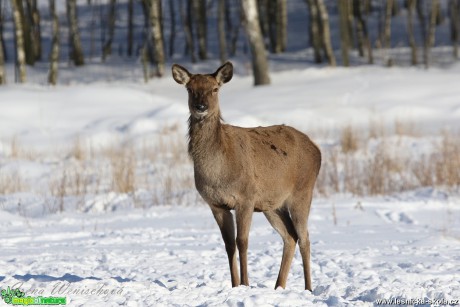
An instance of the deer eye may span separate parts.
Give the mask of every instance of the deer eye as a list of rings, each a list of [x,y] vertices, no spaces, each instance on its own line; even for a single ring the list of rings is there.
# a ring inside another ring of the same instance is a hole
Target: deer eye
[[[214,88],[213,91],[213,93],[217,93],[218,92],[218,88]]]

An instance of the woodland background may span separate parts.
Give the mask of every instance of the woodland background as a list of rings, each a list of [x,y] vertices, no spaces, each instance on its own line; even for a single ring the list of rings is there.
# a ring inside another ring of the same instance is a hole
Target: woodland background
[[[221,62],[240,56],[248,57],[256,85],[270,83],[267,57],[278,57],[289,52],[298,55],[288,60],[333,66],[340,65],[344,66],[370,64],[389,66],[422,65],[427,68],[433,64],[447,65],[459,58],[460,0],[313,0],[297,1],[275,0],[99,0],[0,0],[0,82],[27,82],[27,67],[39,67],[47,72],[47,79],[50,84],[59,83],[59,69],[107,62],[112,65],[129,62],[142,68],[145,81],[165,75],[165,64],[177,60],[188,60],[194,63],[218,58]],[[14,69],[9,74],[4,66],[14,63]]]

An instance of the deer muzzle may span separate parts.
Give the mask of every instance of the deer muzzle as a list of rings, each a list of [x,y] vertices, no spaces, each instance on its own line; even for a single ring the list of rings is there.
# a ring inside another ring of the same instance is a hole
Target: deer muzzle
[[[196,111],[201,112],[205,112],[208,108],[208,106],[204,104],[198,103],[200,104],[194,104],[194,107]]]

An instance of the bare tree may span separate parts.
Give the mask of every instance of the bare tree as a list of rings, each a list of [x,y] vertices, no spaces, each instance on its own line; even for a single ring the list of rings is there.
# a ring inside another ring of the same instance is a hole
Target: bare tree
[[[365,4],[364,2],[357,0],[353,0],[353,14],[356,20],[357,38],[358,36],[359,48],[360,56],[364,56],[364,48],[367,52],[369,64],[373,64],[373,56],[372,47],[370,41],[369,33],[366,21],[363,17],[363,7]]]
[[[270,50],[275,53],[276,45],[276,31],[277,9],[277,0],[267,0],[267,9],[266,7],[268,26],[268,35],[270,46]]]
[[[2,50],[5,62],[7,59],[6,46],[3,34],[4,24],[4,15],[3,2],[0,2],[0,48],[2,48]]]
[[[34,65],[36,57],[35,58],[34,43],[33,41],[34,37],[32,34],[30,26],[30,19],[25,16],[25,12],[23,2],[22,0],[21,1],[11,0],[15,2],[14,3],[15,8],[14,9],[19,15],[19,19],[21,24],[23,39],[25,58],[26,64],[30,65]]]
[[[5,55],[3,45],[4,47],[3,30],[3,10],[2,3],[0,3],[0,84],[5,84],[6,82],[6,76],[4,67],[5,59]]]
[[[90,6],[91,18],[89,26],[90,26],[90,45],[89,58],[91,59],[96,52],[95,39],[95,35],[96,29],[100,29],[103,27],[98,27],[97,24],[97,16],[98,10],[95,9],[98,0],[88,0],[88,5]]]
[[[206,0],[191,0],[192,2],[195,22],[197,31],[198,41],[198,54],[200,59],[203,60],[207,59],[207,23],[206,4]]]
[[[416,1],[417,0],[408,0],[407,5],[408,14],[407,21],[408,36],[409,44],[411,48],[411,64],[413,65],[417,65],[417,48],[414,35],[413,22],[413,14],[415,9]]]
[[[427,38],[425,42],[425,47],[426,51],[424,54],[425,59],[424,60],[425,66],[427,69],[430,65],[430,49],[434,46],[435,40],[436,20],[439,14],[439,0],[432,0],[431,10],[429,24],[428,30],[428,34]]]
[[[274,53],[281,53],[286,50],[287,40],[287,0],[276,0],[276,43]]]
[[[34,62],[41,59],[41,52],[42,54],[41,45],[41,32],[40,21],[41,17],[37,5],[37,0],[26,0],[27,10],[27,14],[28,20],[26,21],[29,25],[30,33],[29,32],[31,45],[31,53],[30,57],[32,57]]]
[[[128,24],[127,43],[128,47],[127,52],[127,54],[130,58],[133,54],[133,40],[134,34],[133,36],[134,30],[133,24],[134,4],[134,0],[129,0],[128,5]]]
[[[196,62],[196,58],[194,44],[192,28],[191,15],[191,6],[190,2],[186,0],[186,4],[184,7],[184,3],[183,0],[179,0],[179,9],[182,23],[185,36],[186,46],[186,53],[190,53],[191,57],[191,61],[194,63]]]
[[[451,34],[451,39],[453,47],[453,55],[457,60],[459,57],[458,46],[459,42],[460,22],[459,13],[460,15],[460,3],[456,0],[450,0],[449,3],[450,20]]]
[[[66,4],[67,14],[69,24],[70,44],[70,57],[73,61],[76,66],[84,65],[84,57],[83,52],[78,25],[77,11],[76,0],[67,0]]]
[[[169,3],[170,22],[171,30],[170,28],[169,47],[169,56],[172,57],[174,53],[174,46],[176,31],[176,22],[175,17],[176,13],[175,6],[175,0],[170,0]]]
[[[305,0],[307,4],[310,13],[309,20],[309,27],[310,41],[314,51],[314,61],[317,63],[322,63],[321,48],[320,23],[320,20],[317,6],[315,0]]]
[[[322,31],[321,36],[323,48],[324,50],[330,66],[336,66],[336,62],[334,53],[333,52],[331,41],[330,32],[328,13],[326,7],[324,3],[324,0],[316,0],[316,4],[318,8],[319,15],[321,20],[321,26]]]
[[[266,45],[266,49],[267,48],[271,47],[268,45],[269,41],[269,15],[268,8],[269,4],[268,0],[257,0],[258,9],[259,15],[259,21],[261,29],[262,34]]]
[[[22,4],[21,0],[12,0],[13,17],[14,21],[15,29],[15,33],[16,65],[16,80],[22,83],[26,82],[26,66],[25,68],[26,63],[25,52],[24,38],[23,25],[20,11],[21,7],[20,4]]]
[[[51,47],[50,60],[49,58],[50,63],[50,67],[48,77],[48,82],[54,86],[57,82],[58,71],[59,55],[59,41],[60,37],[59,32],[59,21],[55,6],[55,0],[49,0],[50,14],[52,21],[52,34]]]
[[[391,66],[393,65],[393,61],[390,53],[391,43],[391,21],[393,9],[394,0],[387,0],[386,4],[385,13],[385,21],[383,37],[384,45],[386,50],[387,56],[387,66]]]
[[[108,23],[107,21],[108,27],[108,39],[105,41],[102,52],[102,59],[104,62],[107,56],[112,54],[112,45],[114,36],[116,17],[116,0],[110,0],[108,16],[107,15]]]
[[[237,47],[237,43],[242,26],[243,22],[243,13],[241,7],[242,6],[236,6],[236,11],[237,11],[236,15],[237,23],[233,26],[232,27],[233,23],[231,23],[230,12],[230,0],[226,0],[226,22],[229,35],[230,46],[229,51],[230,51],[230,55],[233,56],[236,54]]]
[[[243,0],[241,1],[245,27],[252,55],[252,64],[254,79],[254,85],[261,85],[270,84],[270,80],[268,72],[268,62],[265,48],[260,27],[256,0]]]
[[[225,0],[219,0],[218,3],[218,28],[219,44],[219,48],[220,60],[222,64],[226,62],[228,57],[227,52],[226,34],[225,31]]]
[[[0,45],[0,85],[6,83],[6,76],[4,66],[5,60],[4,56],[3,47],[2,49]]]
[[[426,46],[427,36],[427,30],[425,14],[424,5],[424,1],[418,0],[419,1],[416,0],[416,8],[418,20],[420,25],[420,29],[423,45],[423,55],[424,63],[427,58],[427,50]]]
[[[160,0],[143,0],[149,10],[149,20],[151,40],[153,44],[154,57],[155,61],[156,71],[156,75],[160,77],[164,75],[165,57],[164,52],[163,35],[161,27]]]
[[[348,25],[348,21],[347,23],[349,12],[349,0],[343,0],[338,2],[339,17],[340,25],[341,50],[342,54],[342,61],[344,66],[347,67],[350,65],[349,60],[350,38],[349,36]]]

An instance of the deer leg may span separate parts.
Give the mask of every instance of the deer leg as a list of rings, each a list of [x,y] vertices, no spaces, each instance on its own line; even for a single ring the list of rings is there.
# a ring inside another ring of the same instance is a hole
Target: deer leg
[[[232,287],[237,287],[240,283],[239,275],[237,268],[236,247],[235,234],[235,229],[234,225],[233,216],[231,212],[227,210],[211,206],[212,211],[215,219],[219,227],[224,241],[229,263],[231,277]]]
[[[285,207],[277,210],[265,212],[264,213],[267,219],[275,230],[279,233],[283,240],[284,245],[282,259],[279,274],[275,286],[275,290],[279,287],[285,288],[290,267],[294,256],[296,243],[298,238],[288,211]]]
[[[251,224],[253,211],[253,207],[240,206],[236,208],[236,216],[237,232],[236,243],[238,248],[239,254],[240,265],[241,281],[241,285],[249,285],[248,277],[247,264],[247,256],[248,242],[249,232]]]
[[[310,258],[310,244],[309,235],[307,227],[307,223],[312,197],[312,191],[308,191],[308,193],[306,196],[296,199],[289,207],[289,209],[294,227],[300,241],[298,241],[303,264],[305,283],[305,289],[311,291],[312,291],[311,279]]]

